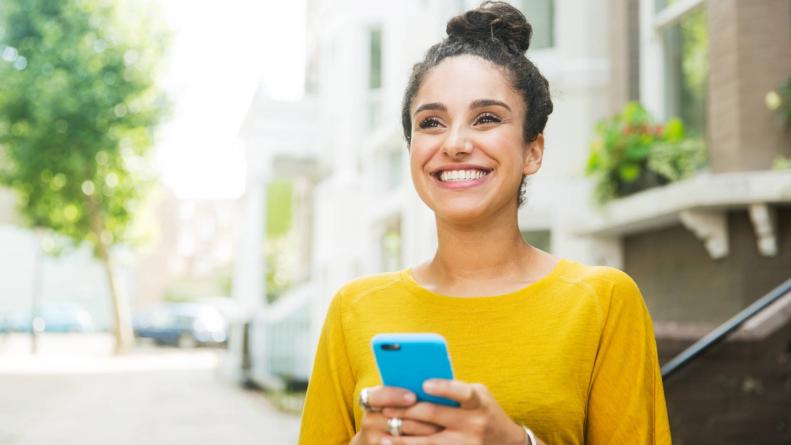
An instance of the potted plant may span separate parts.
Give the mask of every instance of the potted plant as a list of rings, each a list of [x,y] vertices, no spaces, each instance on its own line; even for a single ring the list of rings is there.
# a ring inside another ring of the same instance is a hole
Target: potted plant
[[[612,199],[629,195],[645,189],[659,186],[691,176],[705,164],[705,147],[701,139],[685,138],[683,123],[675,117],[665,124],[657,124],[649,112],[637,102],[629,102],[621,113],[599,122],[596,127],[596,136],[591,144],[586,170],[586,174],[596,180],[595,197],[600,204]]]

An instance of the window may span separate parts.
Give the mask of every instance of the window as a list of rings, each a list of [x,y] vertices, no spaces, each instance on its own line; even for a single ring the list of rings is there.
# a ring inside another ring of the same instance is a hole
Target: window
[[[665,106],[668,116],[679,116],[685,124],[686,132],[691,136],[705,136],[706,104],[706,97],[708,70],[707,56],[708,52],[708,36],[704,9],[700,8],[681,17],[677,23],[663,30],[663,40],[665,63]]]
[[[520,8],[527,18],[532,27],[533,32],[530,49],[542,49],[554,47],[554,0],[521,0],[514,5]]]
[[[387,194],[396,190],[402,186],[406,167],[406,150],[399,145],[394,147],[388,146],[387,148],[379,147],[371,153],[371,178],[375,183],[375,188],[373,191],[377,194]]]
[[[385,171],[384,177],[386,182],[385,186],[387,191],[395,190],[400,187],[402,183],[404,167],[404,158],[405,150],[400,146],[395,149],[388,150],[385,155]]]
[[[680,117],[684,123],[687,135],[691,136],[706,137],[706,102],[708,71],[708,32],[706,20],[706,13],[703,0],[641,0],[640,41],[640,97],[645,106],[661,119]]]
[[[401,224],[400,217],[395,217],[385,223],[384,229],[380,238],[380,271],[393,271],[402,268],[401,247],[402,243],[401,236]]]
[[[381,27],[377,26],[369,29],[369,67],[368,116],[368,129],[374,129],[381,122],[382,114],[382,93],[381,91],[383,84],[382,32]]]
[[[382,87],[382,32],[380,27],[375,27],[370,29],[369,34],[369,89],[378,89]]]

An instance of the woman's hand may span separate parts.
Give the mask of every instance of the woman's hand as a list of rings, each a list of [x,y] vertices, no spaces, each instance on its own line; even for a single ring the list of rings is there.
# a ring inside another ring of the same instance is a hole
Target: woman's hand
[[[398,417],[403,419],[404,424],[413,421],[441,427],[441,430],[421,437],[386,437],[378,443],[384,445],[438,445],[443,444],[466,445],[524,445],[526,441],[524,430],[510,419],[498,404],[485,386],[481,384],[471,384],[456,380],[433,379],[424,383],[424,391],[430,394],[454,400],[460,403],[460,408],[421,402],[407,408],[386,407],[381,414],[385,418]]]
[[[388,426],[388,419],[381,411],[385,409],[406,409],[415,405],[416,400],[415,394],[405,389],[384,386],[368,387],[368,404],[372,410],[364,411],[360,429],[349,445],[378,445],[382,443],[382,438],[389,437]],[[408,420],[404,419],[402,425],[402,430],[404,434],[419,436],[427,436],[442,430],[438,426],[422,422],[418,420]]]

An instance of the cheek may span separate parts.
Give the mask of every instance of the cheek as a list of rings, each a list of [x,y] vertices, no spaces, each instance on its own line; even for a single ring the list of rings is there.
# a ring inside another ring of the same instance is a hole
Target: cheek
[[[409,166],[411,179],[415,190],[420,198],[427,203],[428,196],[426,195],[429,183],[432,179],[426,171],[426,164],[431,160],[431,151],[425,147],[413,143],[409,152]]]
[[[413,141],[408,153],[409,157],[410,170],[413,176],[417,175],[421,176],[425,176],[425,171],[426,164],[430,161],[433,151],[432,147],[426,144],[416,143]]]
[[[482,139],[480,146],[485,148],[486,154],[490,157],[498,160],[500,170],[518,172],[520,176],[524,165],[524,153],[525,148],[516,141],[521,141],[521,135],[515,136],[509,133],[501,133],[497,134],[493,133],[485,136],[485,141]]]

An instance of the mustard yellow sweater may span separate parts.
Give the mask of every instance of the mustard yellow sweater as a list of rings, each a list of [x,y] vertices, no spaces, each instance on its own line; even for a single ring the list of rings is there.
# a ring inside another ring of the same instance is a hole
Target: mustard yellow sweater
[[[527,425],[548,444],[669,444],[671,439],[651,319],[635,282],[622,271],[604,267],[589,267],[563,259],[550,274],[523,289],[503,295],[479,297],[452,297],[436,294],[420,286],[408,270],[357,279],[342,288],[331,303],[320,339],[303,412],[300,445],[347,445],[360,426],[362,413],[356,402],[360,389],[381,384],[370,343],[372,337],[379,333],[412,332],[437,332],[446,338],[456,379],[485,384],[512,420]]]

